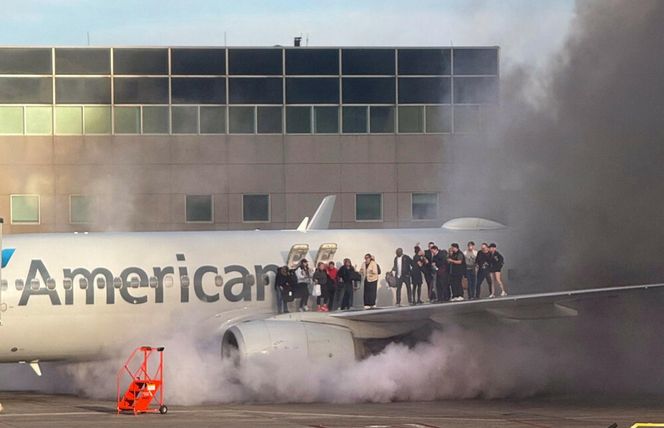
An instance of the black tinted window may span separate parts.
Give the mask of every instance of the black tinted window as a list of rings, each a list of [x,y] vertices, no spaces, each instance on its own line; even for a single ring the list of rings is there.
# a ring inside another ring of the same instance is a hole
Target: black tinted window
[[[393,49],[342,49],[342,68],[344,74],[367,75],[378,74],[386,74],[391,75],[395,74],[395,54]]]
[[[115,104],[168,104],[168,78],[114,78],[114,84]]]
[[[172,91],[172,95],[171,99],[173,104],[226,104],[226,87],[225,78],[172,78],[171,85]]]
[[[498,97],[498,80],[494,77],[468,77],[464,78],[454,78],[454,99],[455,103],[493,103],[497,101]]]
[[[451,103],[450,78],[430,77],[432,78],[399,78],[399,103],[409,104],[410,103],[414,104],[431,103]]]
[[[334,75],[339,73],[339,58],[337,49],[307,49],[295,48],[285,50],[286,70],[286,74],[293,75]]]
[[[282,78],[229,78],[229,103],[238,104],[282,104],[283,100]]]
[[[229,74],[242,75],[278,75],[282,74],[282,49],[229,49]]]
[[[51,49],[39,48],[40,49],[30,48],[0,48],[0,73],[5,74],[51,74],[52,70],[51,57]]]
[[[395,101],[395,78],[343,78],[343,103],[376,103],[393,104]]]
[[[211,75],[226,74],[225,53],[225,49],[171,49],[171,70],[172,74],[187,75]]]
[[[398,49],[398,69],[400,75],[447,75],[451,73],[451,66],[450,62],[451,56],[449,49]]]
[[[56,103],[61,104],[110,104],[111,100],[111,91],[110,78],[97,77],[99,78],[56,78]]]
[[[287,78],[286,85],[286,102],[290,104],[339,104],[339,82],[338,78]]]
[[[26,104],[30,103],[43,104],[52,104],[52,78],[32,78],[10,77],[0,77],[0,103],[9,103]]]
[[[167,49],[119,49],[115,48],[113,53],[114,57],[114,61],[113,66],[115,74],[133,74],[137,75],[148,74],[168,74],[168,53]]]
[[[55,62],[56,74],[110,74],[110,49],[68,48],[57,48],[55,51]]]
[[[486,48],[481,49],[454,49],[454,74],[479,75],[494,74],[498,74],[498,49]]]

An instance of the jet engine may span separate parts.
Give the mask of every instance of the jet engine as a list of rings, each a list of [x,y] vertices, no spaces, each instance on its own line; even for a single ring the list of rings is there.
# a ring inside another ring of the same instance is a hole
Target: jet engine
[[[255,355],[268,355],[276,353],[288,353],[299,357],[303,356],[315,361],[327,360],[342,361],[355,361],[357,352],[355,341],[350,330],[338,326],[307,322],[270,319],[272,320],[256,320],[243,322],[230,327],[224,333],[221,346],[222,357],[227,358],[234,356],[238,357],[241,361]]]

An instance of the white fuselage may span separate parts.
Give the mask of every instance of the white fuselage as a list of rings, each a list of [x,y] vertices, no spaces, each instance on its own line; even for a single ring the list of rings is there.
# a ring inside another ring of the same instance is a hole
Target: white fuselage
[[[509,253],[506,231],[450,231],[442,229],[327,230],[303,232],[289,231],[177,232],[12,235],[4,237],[3,248],[15,248],[13,256],[1,273],[8,286],[0,292],[0,362],[43,360],[79,360],[107,354],[122,347],[145,344],[190,327],[210,337],[227,323],[251,317],[267,317],[275,312],[273,268],[285,264],[289,249],[296,244],[309,244],[308,260],[314,260],[321,244],[334,242],[338,247],[334,260],[338,263],[348,256],[358,266],[366,252],[374,254],[384,273],[391,270],[395,248],[402,247],[409,256],[415,244],[433,241],[446,249],[452,242],[459,242],[464,249],[467,240],[498,242],[504,255]],[[96,273],[87,284],[80,282],[88,272]],[[25,283],[22,290],[17,290],[17,281]],[[253,275],[256,283],[243,280]],[[122,279],[122,287],[117,288],[117,278]],[[189,280],[189,286],[183,286],[183,277]],[[67,286],[66,276],[71,278],[71,287]]]

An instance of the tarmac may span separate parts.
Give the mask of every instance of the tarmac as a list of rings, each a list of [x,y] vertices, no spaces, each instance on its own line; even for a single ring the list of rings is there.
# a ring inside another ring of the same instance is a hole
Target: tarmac
[[[608,427],[615,423],[620,427],[628,427],[637,422],[664,422],[664,408],[661,404],[661,397],[618,399],[597,397],[592,400],[584,399],[542,397],[523,400],[452,400],[429,402],[417,402],[334,404],[323,403],[301,404],[225,404],[188,407],[171,405],[167,414],[117,414],[114,402],[81,398],[70,395],[50,395],[28,392],[0,392],[0,400],[5,410],[0,414],[0,427],[118,427],[122,426],[161,427],[307,427],[323,428],[344,427],[389,428],[395,427],[424,428],[447,427]]]

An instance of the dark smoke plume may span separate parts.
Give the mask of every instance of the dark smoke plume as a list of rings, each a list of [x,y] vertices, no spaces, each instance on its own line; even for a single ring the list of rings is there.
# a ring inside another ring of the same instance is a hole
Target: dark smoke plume
[[[553,60],[547,76],[533,76],[524,68],[501,78],[501,104],[495,122],[485,127],[486,137],[468,139],[454,157],[460,166],[453,176],[466,185],[460,195],[450,195],[455,206],[487,213],[519,229],[520,255],[511,263],[525,273],[535,274],[528,287],[543,289],[579,288],[664,281],[664,168],[664,2],[656,0],[632,1],[579,1],[570,34],[562,50]],[[535,79],[545,82],[542,90],[533,96],[529,89]]]

